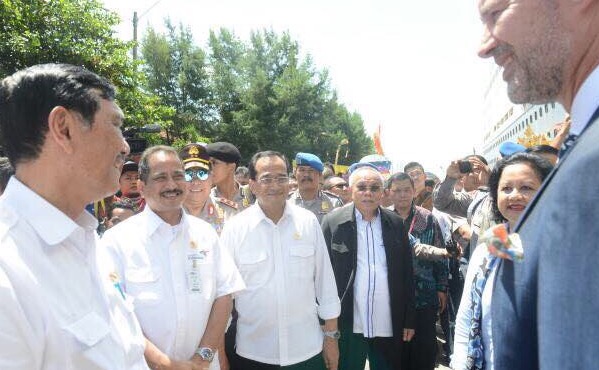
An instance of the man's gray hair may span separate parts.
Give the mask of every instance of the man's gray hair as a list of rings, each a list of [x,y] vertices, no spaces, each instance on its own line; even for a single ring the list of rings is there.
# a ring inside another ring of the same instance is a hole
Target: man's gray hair
[[[352,187],[357,180],[359,176],[360,176],[365,172],[370,172],[376,174],[382,184],[384,184],[384,179],[381,173],[375,169],[369,166],[365,166],[357,169],[350,174],[349,179],[349,186]]]
[[[155,153],[162,152],[169,154],[172,154],[176,157],[180,159],[178,152],[175,148],[169,146],[163,145],[157,145],[148,148],[143,152],[138,166],[139,178],[143,183],[147,183],[147,180],[150,172],[149,161],[150,159]]]

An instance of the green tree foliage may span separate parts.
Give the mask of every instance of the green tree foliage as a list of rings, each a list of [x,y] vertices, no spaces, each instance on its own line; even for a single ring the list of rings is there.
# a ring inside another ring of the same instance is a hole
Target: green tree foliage
[[[169,125],[165,126],[168,143],[176,141],[196,141],[200,135],[210,135],[217,116],[212,101],[204,50],[194,45],[191,32],[181,26],[177,28],[167,20],[166,25],[168,32],[162,35],[151,28],[146,32],[142,42],[142,52],[145,62],[143,68],[147,77],[147,85],[149,89],[161,98],[163,102],[174,109]]]
[[[372,143],[364,131],[361,116],[350,112],[342,105],[337,102],[336,94],[330,86],[327,70],[317,71],[309,57],[301,59],[299,55],[299,45],[286,33],[278,35],[272,31],[253,32],[247,45],[242,42],[226,29],[222,29],[217,33],[211,32],[209,43],[210,51],[210,65],[213,72],[212,83],[217,111],[221,120],[215,126],[214,139],[232,142],[238,146],[246,159],[254,152],[269,149],[281,151],[291,158],[299,151],[313,152],[324,160],[333,162],[338,145],[345,139],[350,141],[348,155],[340,156],[339,163],[350,163],[373,151]]]
[[[119,103],[126,114],[126,125],[142,125],[148,123],[160,122],[170,113],[171,109],[161,104],[159,99],[139,88],[144,82],[144,74],[139,72],[128,54],[131,45],[115,38],[113,28],[120,22],[117,15],[103,8],[103,4],[95,0],[51,0],[41,1],[19,0],[0,0],[0,76],[10,75],[16,71],[35,64],[55,62],[81,65],[107,78],[117,86]]]

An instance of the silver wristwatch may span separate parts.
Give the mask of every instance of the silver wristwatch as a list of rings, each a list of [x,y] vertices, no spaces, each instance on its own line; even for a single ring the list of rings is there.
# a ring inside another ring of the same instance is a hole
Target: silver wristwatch
[[[201,358],[205,361],[211,362],[214,358],[215,353],[214,352],[211,348],[205,347],[200,347],[194,352]]]
[[[333,331],[323,331],[323,333],[324,335],[333,339],[337,340],[339,339],[341,335],[339,330],[335,330]]]

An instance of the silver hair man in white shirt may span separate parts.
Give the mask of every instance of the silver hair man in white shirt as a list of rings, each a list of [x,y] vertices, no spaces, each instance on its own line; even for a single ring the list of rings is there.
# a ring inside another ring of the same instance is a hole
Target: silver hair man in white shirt
[[[245,288],[240,275],[226,250],[221,250],[216,232],[207,222],[183,212],[183,207],[186,185],[183,164],[175,149],[165,146],[154,146],[143,152],[139,165],[140,179],[140,190],[146,201],[146,206],[143,211],[107,231],[102,240],[113,256],[118,274],[123,277],[123,290],[134,299],[135,311],[148,342],[145,354],[149,365],[155,369],[219,369],[219,361],[214,356],[218,347],[223,347],[224,333],[232,305],[231,294]]]
[[[148,369],[143,357],[144,345],[143,335],[130,306],[118,290],[119,282],[100,272],[101,261],[104,257],[96,247],[97,220],[83,208],[88,204],[117,191],[122,166],[129,149],[121,133],[123,114],[115,102],[115,89],[108,81],[81,67],[54,64],[32,66],[0,81],[0,125],[4,149],[16,170],[0,200],[0,370],[55,369]]]
[[[238,313],[235,360],[233,369],[252,370],[284,369],[325,369],[336,370],[338,361],[338,343],[337,318],[340,312],[340,303],[331,265],[320,226],[314,214],[286,201],[288,192],[288,170],[286,158],[282,154],[271,151],[255,153],[249,165],[251,190],[257,196],[257,203],[237,215],[226,224],[221,235],[221,243],[230,250],[247,286],[246,290],[235,296],[235,307]],[[324,329],[319,325],[319,316],[324,322]]]

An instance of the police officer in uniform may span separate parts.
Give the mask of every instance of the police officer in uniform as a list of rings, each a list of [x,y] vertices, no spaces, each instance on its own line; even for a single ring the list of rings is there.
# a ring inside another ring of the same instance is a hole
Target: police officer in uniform
[[[225,220],[253,204],[255,200],[254,196],[247,185],[243,186],[235,181],[235,171],[241,159],[241,155],[238,149],[233,144],[226,142],[217,142],[206,145],[206,147],[210,160],[212,170],[212,181],[214,186],[211,193],[213,197],[226,206]]]
[[[186,212],[191,215],[198,217],[207,222],[220,234],[226,219],[236,213],[237,209],[231,206],[229,202],[211,195],[212,182],[210,158],[207,153],[206,145],[202,143],[191,143],[182,148],[178,153],[184,164],[185,174],[185,178],[188,185],[187,194],[183,206]]]
[[[344,204],[341,199],[333,193],[321,190],[320,185],[322,178],[323,164],[319,157],[313,154],[300,152],[295,155],[296,166],[294,174],[298,184],[298,189],[290,193],[289,199],[299,206],[309,210],[315,214],[320,222],[324,216],[335,208],[340,207]]]

